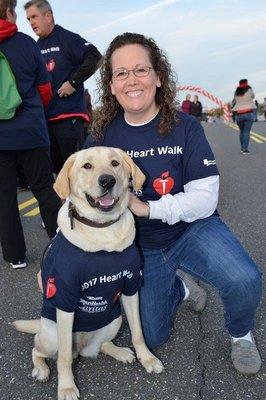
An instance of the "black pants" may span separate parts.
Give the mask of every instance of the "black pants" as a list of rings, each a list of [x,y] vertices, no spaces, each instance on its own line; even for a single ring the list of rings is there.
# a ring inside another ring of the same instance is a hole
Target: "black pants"
[[[40,213],[46,228],[47,233],[51,239],[55,235],[57,227],[57,217],[58,211],[61,205],[61,201],[53,189],[54,178],[53,178],[49,147],[34,148],[36,149],[14,151],[0,150],[0,238],[4,259],[9,262],[16,263],[25,259],[26,247],[18,208],[17,191],[17,165],[20,164],[24,171],[32,191],[39,204]]]
[[[51,146],[51,156],[53,164],[53,168],[54,172],[58,174],[62,167],[65,162],[70,155],[83,148],[84,143],[86,139],[86,134],[84,128],[84,121],[79,118],[72,118],[53,122],[49,122],[48,126]]]

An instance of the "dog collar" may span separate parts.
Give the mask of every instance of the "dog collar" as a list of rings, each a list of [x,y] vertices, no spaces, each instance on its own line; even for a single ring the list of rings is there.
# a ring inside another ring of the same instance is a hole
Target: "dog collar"
[[[73,203],[69,202],[68,209],[68,215],[70,219],[70,226],[72,231],[74,228],[74,218],[80,222],[88,226],[98,228],[102,228],[107,227],[117,222],[120,218],[120,216],[115,220],[103,223],[98,223],[94,221],[88,219],[79,215],[74,206]]]

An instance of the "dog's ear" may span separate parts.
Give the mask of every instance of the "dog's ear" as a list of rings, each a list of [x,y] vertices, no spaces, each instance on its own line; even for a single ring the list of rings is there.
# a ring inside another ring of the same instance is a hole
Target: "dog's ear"
[[[61,199],[65,199],[69,196],[70,192],[70,188],[69,175],[70,170],[73,165],[76,158],[76,154],[72,154],[66,161],[63,166],[57,177],[53,187],[55,191]]]
[[[130,173],[130,174],[132,177],[132,182],[134,190],[140,190],[142,187],[144,183],[146,178],[145,176],[139,168],[134,162],[130,156],[125,152],[121,150],[120,151],[122,156],[125,162],[127,167],[129,167]]]

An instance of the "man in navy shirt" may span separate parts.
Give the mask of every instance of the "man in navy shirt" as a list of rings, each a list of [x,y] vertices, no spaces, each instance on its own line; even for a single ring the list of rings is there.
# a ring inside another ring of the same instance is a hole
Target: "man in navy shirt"
[[[22,101],[13,118],[0,121],[0,237],[3,253],[3,258],[10,263],[13,268],[21,268],[26,267],[25,257],[26,249],[17,201],[17,166],[21,165],[25,173],[32,191],[39,203],[40,211],[47,232],[51,239],[55,235],[57,227],[57,213],[62,203],[54,191],[52,186],[54,182],[49,149],[49,139],[43,106],[47,105],[51,97],[51,87],[42,57],[34,40],[21,32],[17,32],[15,7],[17,2],[13,0],[4,1],[0,0],[0,50],[6,57],[16,80],[16,85]]]
[[[48,70],[52,84],[53,96],[48,106],[47,113],[48,124],[51,143],[51,154],[54,166],[54,172],[58,173],[69,156],[76,151],[82,148],[85,140],[84,122],[88,122],[89,118],[86,109],[83,82],[95,73],[101,59],[101,55],[95,46],[85,40],[78,35],[63,28],[55,23],[51,6],[47,0],[33,0],[27,2],[24,7],[29,21],[33,30],[39,38],[38,43],[45,61],[47,70]]]

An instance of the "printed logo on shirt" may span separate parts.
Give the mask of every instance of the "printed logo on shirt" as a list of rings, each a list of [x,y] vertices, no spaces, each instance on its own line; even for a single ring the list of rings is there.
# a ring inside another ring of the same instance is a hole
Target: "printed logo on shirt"
[[[133,277],[133,273],[129,270],[125,269],[121,271],[114,275],[101,275],[98,277],[93,278],[88,281],[84,282],[81,287],[82,291],[86,290],[96,285],[104,284],[108,284],[114,282],[123,278],[124,277],[128,278],[126,279],[130,279]]]
[[[41,50],[41,54],[47,54],[53,52],[58,52],[60,51],[60,47],[58,45],[57,47],[53,47],[45,49],[43,49]]]
[[[169,171],[166,171],[162,173],[160,177],[155,179],[153,182],[153,187],[155,190],[159,195],[164,195],[169,194],[174,185],[174,179],[170,176]]]
[[[152,148],[140,151],[127,150],[127,154],[132,158],[136,158],[151,157],[158,155],[160,156],[163,155],[169,155],[167,154],[176,155],[182,155],[183,153],[183,147],[177,146],[172,146],[174,147],[168,146],[164,146],[162,147]]]
[[[203,162],[204,165],[208,167],[208,166],[212,165],[216,165],[216,160],[212,160],[204,159]]]
[[[86,299],[81,298],[79,302],[81,305],[77,307],[83,311],[89,313],[96,313],[105,312],[108,305],[108,302],[101,297],[102,296],[99,297],[87,296]]]
[[[54,70],[55,66],[55,61],[56,60],[52,59],[46,64],[46,68],[48,72],[52,72]]]
[[[55,296],[55,295],[57,291],[57,289],[55,283],[55,278],[48,278],[46,288],[46,298],[49,299]]]

